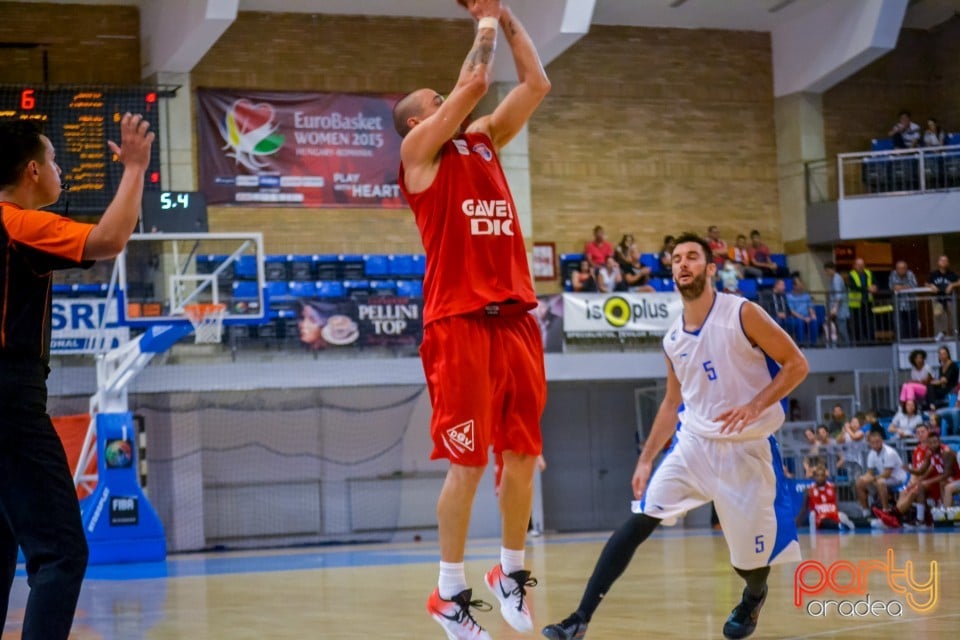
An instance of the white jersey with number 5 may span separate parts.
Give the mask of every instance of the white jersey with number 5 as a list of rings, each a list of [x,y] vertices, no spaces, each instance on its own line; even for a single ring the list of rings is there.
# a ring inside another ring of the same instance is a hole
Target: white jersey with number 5
[[[731,294],[717,293],[713,304],[702,326],[695,332],[685,331],[682,313],[663,338],[663,348],[680,383],[684,411],[681,415],[682,429],[702,437],[741,440],[763,439],[777,431],[784,421],[785,413],[781,403],[775,403],[762,412],[753,423],[747,425],[739,434],[725,435],[720,434],[720,423],[714,419],[726,411],[750,402],[760,390],[767,386],[779,370],[779,366],[758,347],[751,344],[744,331],[741,319],[741,308],[749,301]]]

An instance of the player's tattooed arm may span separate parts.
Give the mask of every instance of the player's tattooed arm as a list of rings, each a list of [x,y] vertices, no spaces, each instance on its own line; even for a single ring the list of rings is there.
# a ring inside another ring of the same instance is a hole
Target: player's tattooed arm
[[[541,102],[549,92],[551,85],[532,40],[520,22],[508,7],[502,7],[500,15],[500,25],[512,51],[519,83],[507,95],[491,115],[477,120],[470,128],[471,131],[481,131],[488,134],[498,150],[507,144],[525,125]]]
[[[473,47],[465,59],[461,74],[473,74],[481,64],[485,68],[492,63],[496,47],[496,30],[488,28],[482,28],[478,30]]]

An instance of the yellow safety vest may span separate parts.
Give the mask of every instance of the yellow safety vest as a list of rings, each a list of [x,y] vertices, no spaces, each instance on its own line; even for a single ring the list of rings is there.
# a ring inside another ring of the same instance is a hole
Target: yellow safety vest
[[[866,278],[866,285],[862,286],[858,272],[854,270],[850,272],[850,278],[855,286],[850,288],[848,295],[848,303],[850,309],[860,309],[862,300],[862,290],[868,290],[873,284],[872,272],[869,269],[865,270]],[[868,293],[868,302],[872,304],[873,300],[873,295]]]

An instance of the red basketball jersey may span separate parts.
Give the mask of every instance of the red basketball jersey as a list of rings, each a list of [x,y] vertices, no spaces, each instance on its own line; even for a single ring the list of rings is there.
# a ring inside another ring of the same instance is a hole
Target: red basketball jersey
[[[839,519],[835,485],[832,483],[828,482],[822,487],[815,484],[809,488],[809,493],[810,507],[814,510],[816,521],[818,527],[824,519],[832,520],[839,523]]]
[[[923,463],[929,450],[927,446],[923,444],[918,444],[914,450],[912,456],[912,465],[914,469],[918,469]]]
[[[941,444],[940,451],[931,456],[931,469],[925,478],[931,478],[939,476],[944,473],[945,462],[943,458],[943,453],[951,449],[945,444]],[[956,480],[960,479],[960,464],[955,464],[951,474],[950,480]]]
[[[424,324],[446,317],[477,312],[493,303],[516,302],[520,311],[536,307],[536,300],[516,208],[506,179],[490,138],[483,133],[468,133],[445,143],[441,149],[439,170],[432,184],[424,191],[414,194],[408,193],[404,181],[404,167],[400,167],[400,187],[415,215],[426,255],[426,271],[424,279]]]

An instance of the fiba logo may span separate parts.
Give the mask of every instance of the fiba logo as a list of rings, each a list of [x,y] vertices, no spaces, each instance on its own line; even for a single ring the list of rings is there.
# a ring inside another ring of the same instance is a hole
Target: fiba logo
[[[514,220],[514,214],[511,203],[505,200],[493,200],[467,199],[462,202],[461,210],[470,220],[471,235],[478,236],[514,236],[513,224]]]

